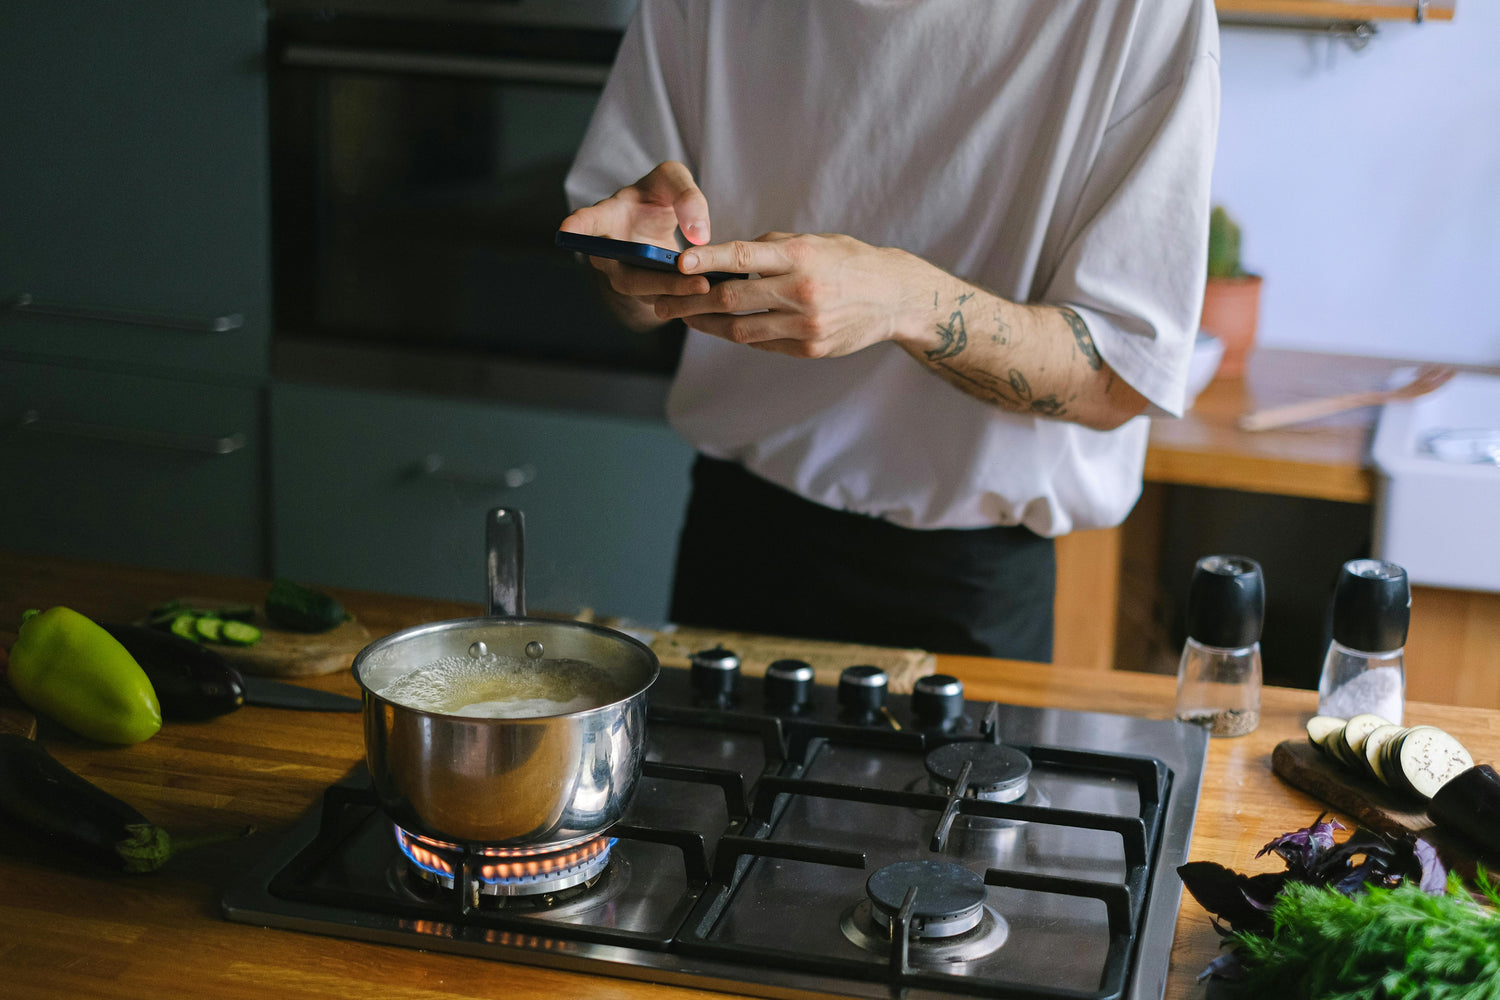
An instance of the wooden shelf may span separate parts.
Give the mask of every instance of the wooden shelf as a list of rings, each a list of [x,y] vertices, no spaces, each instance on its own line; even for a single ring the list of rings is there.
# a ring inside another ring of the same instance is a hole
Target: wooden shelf
[[[1361,2],[1357,0],[1214,0],[1220,16],[1273,18],[1279,21],[1322,21],[1357,22],[1382,20],[1414,22],[1429,20],[1452,21],[1457,0],[1435,0],[1427,3],[1409,2]]]

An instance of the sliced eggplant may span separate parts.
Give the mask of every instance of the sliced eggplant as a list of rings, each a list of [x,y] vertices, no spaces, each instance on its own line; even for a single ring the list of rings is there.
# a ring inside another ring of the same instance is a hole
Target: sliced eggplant
[[[1402,782],[1410,787],[1413,794],[1429,800],[1448,782],[1475,764],[1472,757],[1460,741],[1441,729],[1430,726],[1416,726],[1399,736],[1401,743],[1394,757]]]
[[[1404,727],[1393,723],[1375,728],[1365,739],[1361,750],[1367,772],[1382,784],[1387,786],[1391,783],[1385,774],[1382,756],[1382,751],[1387,742],[1396,735],[1404,731]]]
[[[1306,731],[1310,742],[1321,751],[1328,752],[1326,742],[1331,735],[1342,729],[1347,720],[1338,717],[1317,715],[1308,720],[1306,724]]]
[[[1363,745],[1369,734],[1380,727],[1393,724],[1388,720],[1375,714],[1363,713],[1351,717],[1342,731],[1345,755],[1355,770],[1364,772]]]
[[[1467,837],[1496,857],[1500,859],[1500,775],[1488,764],[1479,764],[1464,771],[1445,784],[1433,797],[1428,807],[1429,816],[1440,825]]]

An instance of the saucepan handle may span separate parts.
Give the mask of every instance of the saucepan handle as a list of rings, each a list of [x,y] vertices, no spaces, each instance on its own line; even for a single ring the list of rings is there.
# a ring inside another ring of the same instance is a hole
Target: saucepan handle
[[[524,589],[523,557],[524,547],[524,518],[521,511],[505,508],[494,508],[488,514],[486,535],[487,551],[486,567],[487,571],[489,614],[495,617],[524,617],[526,613]]]

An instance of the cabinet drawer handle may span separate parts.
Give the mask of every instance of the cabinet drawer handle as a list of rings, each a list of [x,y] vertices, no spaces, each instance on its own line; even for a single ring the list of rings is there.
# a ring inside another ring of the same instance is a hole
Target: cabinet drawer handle
[[[450,469],[442,455],[433,452],[425,456],[417,465],[417,475],[421,478],[466,487],[490,489],[516,489],[535,481],[537,469],[529,463],[507,469],[499,475],[471,473]]]
[[[176,316],[112,309],[39,302],[31,295],[23,292],[5,301],[0,311],[70,319],[162,328],[204,333],[220,333],[232,331],[243,326],[245,317],[237,313],[205,318]]]
[[[338,71],[402,74],[430,74],[472,79],[511,81],[531,83],[602,86],[608,78],[609,66],[578,62],[562,62],[481,56],[475,57],[416,52],[405,52],[305,44],[289,44],[282,50],[281,61],[288,66]]]
[[[243,449],[248,443],[245,434],[235,433],[219,437],[186,435],[107,425],[56,420],[44,418],[35,410],[27,410],[16,425],[21,429],[33,433],[45,433],[135,446],[211,455],[226,455]]]

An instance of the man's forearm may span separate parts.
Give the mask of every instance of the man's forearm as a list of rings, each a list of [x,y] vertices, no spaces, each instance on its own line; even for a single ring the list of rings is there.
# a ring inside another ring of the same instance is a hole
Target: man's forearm
[[[1144,410],[1146,400],[1115,373],[1101,357],[1083,320],[1068,307],[1016,304],[934,269],[937,277],[929,307],[909,311],[899,341],[912,357],[966,394],[1008,410],[1074,422],[1096,429],[1113,429]]]

